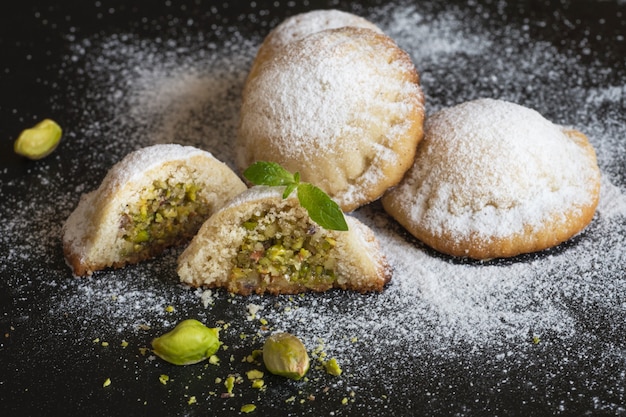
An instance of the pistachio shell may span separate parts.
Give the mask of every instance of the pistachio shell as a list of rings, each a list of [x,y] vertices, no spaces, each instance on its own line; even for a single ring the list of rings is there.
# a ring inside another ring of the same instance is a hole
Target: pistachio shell
[[[218,328],[209,328],[197,320],[192,319],[188,319],[181,322],[172,330],[159,337],[155,338],[152,342],[153,351],[156,355],[170,363],[178,365],[186,365],[196,363],[204,360],[216,353],[220,345]]]
[[[25,129],[20,135],[14,143],[14,151],[18,154],[34,160],[43,158],[53,152],[59,144],[62,134],[62,129],[57,123],[50,119],[45,119],[30,129]]]

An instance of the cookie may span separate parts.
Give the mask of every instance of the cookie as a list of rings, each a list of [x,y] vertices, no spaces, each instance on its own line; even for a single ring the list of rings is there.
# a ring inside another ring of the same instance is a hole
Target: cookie
[[[391,277],[391,269],[371,229],[353,217],[345,216],[349,231],[334,231],[324,229],[311,220],[307,212],[300,204],[294,192],[290,197],[282,199],[283,187],[254,186],[234,198],[207,220],[178,259],[178,273],[182,282],[195,287],[224,288],[230,292],[245,295],[253,293],[292,294],[310,291],[320,292],[336,288],[361,292],[381,291]]]
[[[347,212],[377,199],[390,187],[397,184],[413,162],[416,147],[423,134],[424,99],[416,69],[408,55],[387,36],[369,29],[349,27],[319,31],[284,46],[283,50],[261,65],[249,80],[243,95],[236,150],[237,165],[242,170],[255,161],[274,161],[293,172],[300,172],[302,179],[315,184],[324,190]]]
[[[110,169],[97,189],[81,196],[80,201],[63,226],[63,248],[66,259],[75,275],[82,276],[110,267],[116,268],[141,261],[157,255],[170,246],[189,241],[206,219],[218,208],[233,196],[245,190],[246,186],[232,170],[209,153],[193,147],[170,144],[162,144],[140,149],[129,154]]]
[[[479,259],[507,257],[543,250],[560,244],[583,230],[593,218],[600,194],[600,173],[593,148],[583,133],[551,123],[537,112],[517,104],[495,99],[479,99],[441,110],[428,118],[425,125],[425,137],[418,149],[414,165],[400,184],[382,198],[383,208],[413,235],[434,249],[449,255]]]

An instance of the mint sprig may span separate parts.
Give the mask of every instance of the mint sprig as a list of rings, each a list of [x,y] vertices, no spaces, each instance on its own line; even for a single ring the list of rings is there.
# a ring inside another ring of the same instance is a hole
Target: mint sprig
[[[312,184],[300,181],[300,176],[298,172],[292,174],[277,163],[273,162],[259,161],[249,166],[243,173],[244,177],[254,185],[280,186],[284,186],[283,198],[287,198],[294,190],[297,190],[297,197],[301,206],[306,209],[312,220],[325,229],[329,230],[348,231],[348,226],[341,208],[324,191]]]

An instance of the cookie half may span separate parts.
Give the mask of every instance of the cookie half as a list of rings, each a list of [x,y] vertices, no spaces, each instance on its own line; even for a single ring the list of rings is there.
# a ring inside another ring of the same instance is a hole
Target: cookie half
[[[63,227],[63,248],[65,256],[75,275],[81,276],[110,267],[119,267],[147,259],[160,253],[169,246],[188,241],[211,214],[229,199],[247,188],[238,176],[226,165],[215,158],[208,152],[192,147],[173,144],[163,144],[143,148],[131,153],[111,168],[97,189],[82,196],[76,208],[69,217]]]
[[[243,95],[236,151],[238,167],[243,170],[255,161],[271,161],[279,163],[291,172],[300,172],[303,180],[319,186],[347,212],[377,199],[390,187],[397,184],[412,164],[417,144],[422,138],[424,100],[416,69],[409,56],[388,37],[372,30],[352,27],[320,31],[285,45],[284,49],[260,66],[249,80]]]
[[[508,257],[549,248],[567,240],[585,228],[593,218],[600,194],[600,173],[593,148],[583,133],[551,123],[534,110],[502,100],[480,99],[442,110],[427,119],[424,139],[418,148],[415,163],[399,186],[387,193],[382,200],[385,210],[417,238],[437,250],[450,255],[480,259]]]
[[[254,186],[235,198],[208,219],[178,259],[178,273],[182,282],[197,287],[222,287],[233,293],[247,295],[253,293],[291,294],[309,291],[324,291],[335,288],[364,292],[381,290],[391,277],[391,270],[371,229],[351,216],[346,216],[349,231],[334,231],[324,229],[311,220],[307,212],[300,204],[294,193],[286,199],[282,198],[283,187]]]

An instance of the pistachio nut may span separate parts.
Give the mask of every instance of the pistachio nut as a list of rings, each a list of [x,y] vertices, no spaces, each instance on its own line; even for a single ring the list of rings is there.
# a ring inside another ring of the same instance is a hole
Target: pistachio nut
[[[304,344],[295,336],[289,333],[274,333],[267,338],[263,348],[263,359],[266,369],[273,374],[296,380],[300,379],[308,372],[310,365],[310,360]]]
[[[57,123],[50,119],[45,119],[33,127],[28,129],[23,130],[14,143],[14,152],[33,160],[41,159],[47,156],[55,150],[59,143],[62,135],[62,129]]]
[[[338,376],[341,375],[342,371],[336,359],[335,358],[331,358],[331,359],[323,363],[325,369],[327,373],[334,376]]]
[[[220,345],[218,328],[209,328],[197,320],[192,319],[188,319],[179,323],[173,330],[156,338],[152,342],[153,352],[158,356],[168,362],[178,365],[186,365],[196,363],[206,359],[210,357],[216,353]]]

